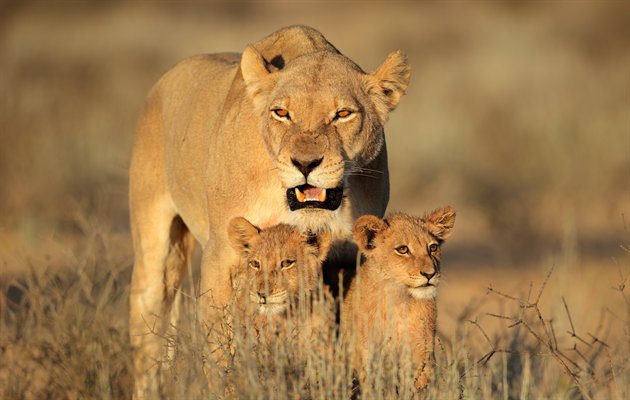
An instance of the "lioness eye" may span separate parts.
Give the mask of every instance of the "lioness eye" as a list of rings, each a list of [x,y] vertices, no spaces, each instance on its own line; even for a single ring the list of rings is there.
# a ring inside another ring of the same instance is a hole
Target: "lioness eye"
[[[348,110],[341,110],[337,112],[335,116],[335,119],[341,119],[349,117],[352,113],[352,111]]]
[[[285,270],[290,268],[294,266],[295,264],[295,260],[291,259],[286,259],[281,262],[281,268]]]
[[[436,251],[439,249],[439,245],[435,243],[434,243],[429,246],[429,249],[431,253],[437,252]]]
[[[260,264],[259,262],[255,260],[250,260],[248,264],[249,267],[255,270],[259,270],[260,268]]]
[[[402,245],[395,248],[395,252],[400,255],[403,255],[409,253],[409,250],[407,246],[403,245]]]
[[[281,119],[290,119],[290,116],[288,110],[280,108],[275,108],[277,109],[273,109],[272,111],[275,115]]]

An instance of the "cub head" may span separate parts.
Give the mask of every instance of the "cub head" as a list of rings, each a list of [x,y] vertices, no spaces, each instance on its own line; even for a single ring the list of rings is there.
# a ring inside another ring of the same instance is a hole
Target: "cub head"
[[[281,224],[262,230],[252,224],[245,218],[238,217],[231,220],[228,229],[228,236],[233,247],[241,255],[239,271],[245,278],[246,298],[254,305],[257,312],[265,314],[275,314],[285,311],[291,303],[296,304],[301,295],[307,295],[317,287],[321,273],[321,267],[331,243],[331,235],[328,231],[317,234],[303,234],[291,225]]]
[[[348,175],[358,171],[380,153],[384,143],[383,125],[407,88],[410,76],[410,69],[403,54],[399,52],[391,53],[380,67],[371,73],[365,73],[354,63],[343,55],[329,50],[312,52],[298,57],[290,61],[280,69],[275,68],[252,47],[247,47],[243,53],[240,68],[247,92],[262,120],[261,128],[267,150],[275,161],[280,178],[286,192],[287,203],[292,211],[300,210],[305,213],[337,210],[341,206]]]
[[[441,274],[440,269],[441,245],[450,235],[454,225],[456,213],[454,209],[448,206],[426,214],[420,218],[413,217],[402,213],[391,215],[384,219],[369,215],[362,216],[356,221],[354,229],[354,238],[360,250],[365,256],[371,268],[377,268],[384,278],[404,286],[410,295],[419,299],[435,298]]]

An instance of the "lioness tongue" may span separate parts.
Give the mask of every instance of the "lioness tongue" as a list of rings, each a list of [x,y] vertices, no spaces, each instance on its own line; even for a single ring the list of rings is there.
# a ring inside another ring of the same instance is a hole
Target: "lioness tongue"
[[[296,188],[296,193],[298,201],[302,202],[309,201],[313,201],[324,202],[326,199],[326,189],[315,187],[309,187],[305,188],[303,192]]]

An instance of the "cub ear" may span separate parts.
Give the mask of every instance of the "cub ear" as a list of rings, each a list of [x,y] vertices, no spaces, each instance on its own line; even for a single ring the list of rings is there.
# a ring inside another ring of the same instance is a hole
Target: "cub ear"
[[[246,219],[242,217],[236,217],[231,220],[228,226],[228,238],[230,243],[237,252],[241,253],[249,249],[253,240],[259,235],[260,229],[252,224]]]
[[[421,219],[427,223],[429,232],[439,240],[442,241],[446,240],[450,235],[454,226],[456,215],[455,211],[451,206],[447,206],[428,213]]]
[[[327,255],[329,250],[332,243],[332,235],[330,231],[323,231],[316,234],[308,232],[303,235],[307,244],[316,248],[317,254],[318,259],[323,262]]]
[[[387,229],[388,223],[378,217],[371,215],[365,215],[358,218],[354,226],[353,235],[356,242],[361,252],[368,253],[375,247],[374,240],[377,234]]]
[[[264,106],[263,95],[269,91],[273,85],[274,81],[268,68],[265,60],[255,48],[248,46],[243,52],[240,65],[241,73],[249,95],[252,99],[257,109]]]
[[[410,79],[411,69],[404,54],[400,50],[389,54],[381,66],[372,73],[367,75],[367,91],[376,107],[379,118],[382,124],[386,122],[389,114],[397,105],[401,97],[405,93]]]

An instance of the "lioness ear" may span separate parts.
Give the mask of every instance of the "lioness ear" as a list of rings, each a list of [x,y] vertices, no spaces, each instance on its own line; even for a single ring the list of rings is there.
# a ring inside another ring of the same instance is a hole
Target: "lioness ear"
[[[247,46],[243,52],[240,66],[243,79],[248,93],[254,102],[254,105],[258,108],[265,105],[261,98],[263,94],[267,93],[271,88],[273,84],[273,80],[270,72],[267,67],[267,63],[257,50],[250,46]]]
[[[237,252],[241,253],[249,249],[250,246],[253,239],[259,235],[260,229],[250,223],[247,219],[240,217],[236,217],[231,220],[228,226],[228,237],[231,244]]]
[[[324,231],[317,234],[312,233],[308,232],[304,234],[307,245],[314,246],[317,250],[317,256],[320,261],[323,261],[326,257],[330,248],[332,241],[332,235],[330,231]]]
[[[367,91],[370,95],[375,105],[380,120],[383,125],[386,122],[389,114],[397,105],[401,97],[405,92],[409,82],[411,70],[407,62],[406,56],[401,51],[397,51],[389,54],[381,66],[375,71],[367,75]]]
[[[377,234],[387,229],[388,225],[384,220],[372,215],[365,215],[356,220],[353,232],[354,239],[358,246],[360,251],[364,253],[368,253],[375,247],[374,240]]]
[[[454,226],[456,215],[455,211],[451,206],[447,206],[428,213],[421,219],[427,223],[429,232],[439,240],[442,241],[446,240],[450,235]]]

